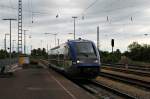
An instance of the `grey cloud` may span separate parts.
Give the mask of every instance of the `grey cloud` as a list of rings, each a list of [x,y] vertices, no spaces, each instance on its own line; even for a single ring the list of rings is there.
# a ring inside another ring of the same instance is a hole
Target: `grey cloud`
[[[95,0],[23,0],[23,25],[25,29],[29,29],[29,35],[32,35],[34,39],[44,39],[44,35],[42,34],[45,32],[52,32],[59,33],[59,36],[61,40],[61,42],[66,42],[64,41],[71,37],[67,34],[74,31],[73,30],[73,21],[72,16],[75,15],[79,17],[76,22],[76,31],[77,37],[83,37],[83,38],[92,40],[96,42],[96,28],[99,24],[100,28],[101,48],[106,50],[111,48],[109,48],[109,44],[112,37],[116,39],[117,47],[123,50],[126,50],[127,45],[133,40],[135,40],[140,39],[138,35],[140,34],[141,35],[150,31],[149,23],[150,19],[150,14],[145,11],[149,9],[150,1],[148,0],[98,0],[92,7],[87,10],[84,10]],[[10,17],[17,17],[17,4],[18,0],[1,0],[0,3],[0,18]],[[0,29],[3,33],[8,31],[8,22],[4,22],[3,20],[0,20]],[[17,31],[17,24],[13,22],[13,32],[16,33]],[[123,40],[122,39],[124,39],[124,43],[123,41],[121,45],[117,43]],[[85,19],[83,21],[82,18],[82,12],[83,14]],[[36,48],[38,45],[33,42],[33,46],[34,44]],[[56,16],[58,13],[60,17],[56,18]],[[109,23],[107,20],[107,15],[109,18]],[[131,22],[131,15],[133,19],[133,22]],[[31,22],[33,21],[34,23]]]

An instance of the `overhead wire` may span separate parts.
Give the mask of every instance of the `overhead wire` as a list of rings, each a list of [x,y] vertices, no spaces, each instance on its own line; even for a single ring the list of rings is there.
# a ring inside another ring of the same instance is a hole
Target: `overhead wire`
[[[84,13],[90,8],[94,5],[95,5],[95,3],[99,0],[96,0],[92,3],[86,8],[84,10],[82,13]]]
[[[87,10],[91,8],[91,6],[92,8],[94,4],[95,6],[95,2],[96,4],[98,0],[96,0],[90,4],[87,8],[85,8],[81,14],[82,15],[82,19],[84,19],[84,15],[86,11],[87,13]]]

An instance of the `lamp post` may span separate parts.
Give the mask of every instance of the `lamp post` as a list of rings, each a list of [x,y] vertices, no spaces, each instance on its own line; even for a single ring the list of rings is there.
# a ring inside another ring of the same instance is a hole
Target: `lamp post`
[[[44,47],[43,44],[44,46],[42,38],[40,41],[41,45],[41,49],[45,48]]]
[[[5,20],[10,21],[10,65],[11,63],[11,21],[14,21],[18,19],[7,18],[9,19],[2,19]]]
[[[32,51],[32,44],[31,43],[32,37],[33,36],[29,35],[30,43],[30,54]]]
[[[58,43],[58,47],[59,45],[60,39],[57,39]]]
[[[99,50],[99,25],[97,28],[97,47]]]
[[[7,50],[6,45],[6,37],[10,34],[5,34],[4,42],[4,46],[5,52]]]
[[[24,54],[26,54],[26,31],[29,31],[27,30],[23,30],[24,32]]]
[[[15,41],[17,40],[13,40],[13,42],[12,51],[16,51],[14,50],[15,46]]]
[[[79,17],[76,16],[71,17],[74,19],[74,41],[75,39],[75,20]]]

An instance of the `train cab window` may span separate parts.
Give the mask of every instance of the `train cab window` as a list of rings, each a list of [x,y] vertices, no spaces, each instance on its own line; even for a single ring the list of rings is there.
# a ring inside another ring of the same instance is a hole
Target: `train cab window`
[[[78,58],[81,57],[87,57],[90,58],[88,57],[95,58],[96,57],[96,53],[95,48],[94,48],[92,43],[90,42],[80,42],[76,43],[76,49],[78,57]]]

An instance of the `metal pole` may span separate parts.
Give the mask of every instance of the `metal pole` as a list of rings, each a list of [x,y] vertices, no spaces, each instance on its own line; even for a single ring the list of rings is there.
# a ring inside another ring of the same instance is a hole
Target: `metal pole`
[[[113,46],[112,48],[112,54],[113,52]]]
[[[32,44],[31,46],[31,52],[32,50]]]
[[[10,18],[8,19],[2,19],[5,20],[9,20],[10,22],[10,57],[9,55],[10,59],[10,65],[11,63],[11,21],[13,20],[17,20],[15,19]]]
[[[75,39],[75,17],[74,19],[74,41]]]
[[[11,19],[10,21],[10,65],[11,63]]]
[[[43,48],[42,44],[43,40],[41,40],[41,50]]]
[[[74,41],[75,39],[75,19],[78,17],[74,16],[72,17],[74,20]]]
[[[14,49],[14,41],[13,39],[12,51],[13,53]]]
[[[55,47],[56,45],[56,34],[54,34],[55,38]]]
[[[4,47],[6,52],[7,51],[6,44],[6,39],[7,35],[8,35],[10,34],[5,34],[4,43]]]
[[[26,54],[26,31],[27,31],[29,30],[24,30],[24,54]]]
[[[30,54],[32,50],[31,38],[32,38],[30,34],[29,39],[30,37],[30,45],[31,43],[30,48]]]
[[[26,54],[26,47],[25,49],[26,45],[26,38],[25,29],[24,31],[24,54]]]
[[[97,47],[99,50],[99,25],[97,28]]]
[[[48,43],[47,45],[47,54],[48,52]]]
[[[4,37],[4,49],[6,52],[6,39]]]
[[[15,49],[14,44],[16,40],[13,40],[13,46],[12,44],[13,48],[12,46],[12,51],[16,51],[14,49],[14,47]]]
[[[59,39],[57,39],[58,41],[58,47],[59,45]]]
[[[22,0],[18,0],[18,53],[21,54],[22,54]]]
[[[47,45],[48,42],[45,38],[45,40],[46,48],[45,46],[46,52],[48,52],[48,43]],[[47,33],[44,33],[45,35],[46,38]]]
[[[6,33],[5,35],[4,43],[5,49],[6,52]]]

